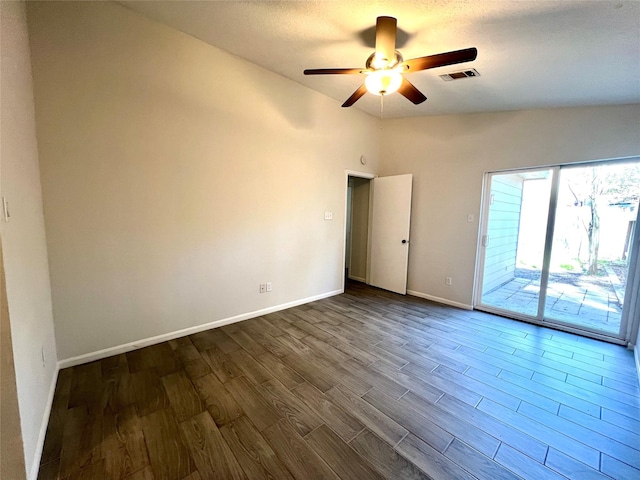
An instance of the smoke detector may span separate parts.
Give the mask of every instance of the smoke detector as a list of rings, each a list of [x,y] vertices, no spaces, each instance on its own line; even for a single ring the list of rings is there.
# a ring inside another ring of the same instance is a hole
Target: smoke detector
[[[473,77],[478,77],[480,76],[479,72],[475,69],[467,70],[440,75],[440,77],[445,81],[449,81]]]

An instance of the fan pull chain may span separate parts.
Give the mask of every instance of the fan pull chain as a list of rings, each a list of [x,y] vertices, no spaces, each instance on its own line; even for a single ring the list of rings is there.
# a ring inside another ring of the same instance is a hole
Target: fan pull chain
[[[384,107],[384,95],[380,95],[380,116],[381,120],[383,119]]]

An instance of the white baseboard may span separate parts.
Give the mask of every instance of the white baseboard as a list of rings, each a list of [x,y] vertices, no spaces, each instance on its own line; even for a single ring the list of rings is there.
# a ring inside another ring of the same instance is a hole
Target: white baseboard
[[[60,368],[58,363],[56,366],[51,383],[46,405],[41,421],[41,425],[39,433],[32,465],[28,476],[29,480],[37,480],[41,460],[43,451],[44,442],[50,418],[56,385]]]
[[[362,283],[366,283],[366,279],[364,278],[359,277],[350,275],[347,277],[351,280],[357,281]]]
[[[82,364],[135,350],[144,347],[160,343],[188,335],[193,334],[256,317],[337,295],[344,292],[340,289],[310,297],[242,314],[187,328],[116,346],[61,360],[58,363],[58,368],[62,369]]]
[[[411,290],[407,290],[407,294],[439,303],[459,308],[467,310],[473,310],[472,305],[465,304],[447,299],[438,297],[420,292],[415,291]]]

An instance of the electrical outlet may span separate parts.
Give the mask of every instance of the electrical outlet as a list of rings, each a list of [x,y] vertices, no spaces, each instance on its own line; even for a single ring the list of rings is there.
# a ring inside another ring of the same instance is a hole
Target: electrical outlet
[[[271,292],[272,290],[272,282],[267,282],[266,285],[266,290],[267,292]]]
[[[266,292],[266,285],[265,283],[261,283],[259,289],[259,291],[261,294]]]
[[[446,277],[445,279],[445,283],[447,286],[451,286],[452,284],[452,277]]]

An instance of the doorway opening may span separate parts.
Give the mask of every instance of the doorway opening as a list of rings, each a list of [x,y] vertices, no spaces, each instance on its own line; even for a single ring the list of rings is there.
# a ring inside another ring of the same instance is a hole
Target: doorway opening
[[[347,184],[347,201],[345,247],[345,273],[346,279],[367,283],[369,244],[369,232],[371,185],[371,179],[348,175]]]
[[[628,291],[637,272],[632,258],[634,239],[638,234],[637,218],[640,195],[640,160],[613,161],[487,174],[482,228],[475,308],[619,343],[627,342]]]
[[[406,294],[407,284],[412,187],[412,174],[405,174],[382,177],[359,172],[347,171],[346,181],[344,266],[347,273],[343,278],[343,290],[346,277],[363,283],[401,294]]]

